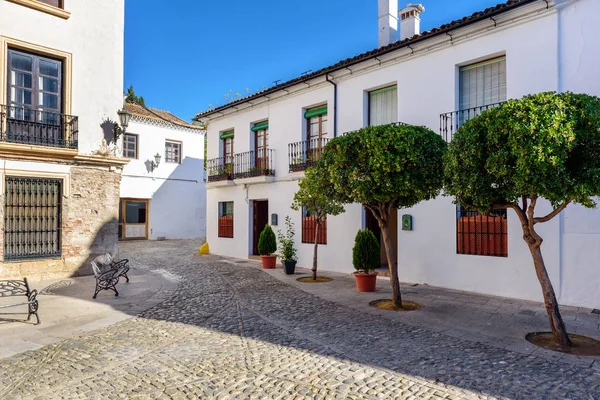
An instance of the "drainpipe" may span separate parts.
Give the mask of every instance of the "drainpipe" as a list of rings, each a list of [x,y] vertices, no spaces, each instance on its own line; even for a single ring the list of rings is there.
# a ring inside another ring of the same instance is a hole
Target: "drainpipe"
[[[328,82],[334,86],[334,102],[333,106],[334,118],[334,138],[338,137],[337,136],[337,107],[337,85],[334,81],[329,79],[329,74],[326,74],[326,78],[327,82]]]

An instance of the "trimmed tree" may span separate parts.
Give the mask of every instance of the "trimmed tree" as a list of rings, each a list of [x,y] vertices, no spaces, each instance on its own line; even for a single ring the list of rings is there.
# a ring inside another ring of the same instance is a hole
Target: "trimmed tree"
[[[372,213],[376,219],[381,230],[390,274],[394,305],[402,309],[402,302],[399,284],[396,255],[393,250],[392,241],[389,229],[389,218],[394,210],[413,206],[420,202],[439,196],[443,182],[443,156],[448,145],[439,135],[424,127],[391,124],[381,126],[367,127],[330,141],[327,146],[317,168],[326,170],[335,198],[343,204],[359,203]]]
[[[272,229],[270,225],[265,225],[265,226],[259,237],[258,246],[257,244],[257,249],[260,255],[269,256],[277,251],[277,243],[275,234]]]
[[[342,204],[335,200],[331,193],[331,188],[327,177],[326,170],[319,170],[316,168],[308,168],[305,172],[305,178],[299,182],[299,190],[295,193],[293,202],[291,206],[293,210],[301,210],[304,206],[306,212],[312,214],[315,224],[312,275],[313,280],[317,280],[318,240],[319,230],[326,221],[328,215],[336,216],[344,212]]]
[[[536,230],[536,225],[549,221],[555,217],[571,203],[577,203],[589,208],[595,207],[594,196],[600,196],[600,98],[581,94],[548,92],[527,96],[519,100],[510,100],[499,107],[488,110],[461,126],[450,145],[445,164],[446,192],[460,199],[460,203],[483,212],[501,208],[514,210],[521,222],[523,237],[532,255],[537,277],[541,285],[546,309],[555,342],[563,346],[571,346],[559,309],[554,290],[545,266],[541,250],[543,240]],[[536,206],[542,197],[551,203],[552,211],[542,216],[535,216]]]
[[[380,262],[380,245],[375,236],[368,228],[363,230],[359,230],[355,238],[355,244],[353,248],[353,265],[356,271],[368,273],[376,268]]]

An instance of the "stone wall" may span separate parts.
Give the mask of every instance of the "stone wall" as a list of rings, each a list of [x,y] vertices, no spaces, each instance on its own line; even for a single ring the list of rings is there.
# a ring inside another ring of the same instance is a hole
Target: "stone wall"
[[[121,176],[120,172],[98,167],[78,167],[70,167],[70,193],[68,197],[63,196],[62,215],[62,255],[60,259],[26,261],[20,262],[1,262],[3,251],[4,217],[4,193],[0,193],[0,279],[13,279],[25,277],[32,280],[62,278],[72,276],[92,274],[90,262],[95,256],[105,253],[113,253],[117,250],[118,242],[118,222],[119,192]]]

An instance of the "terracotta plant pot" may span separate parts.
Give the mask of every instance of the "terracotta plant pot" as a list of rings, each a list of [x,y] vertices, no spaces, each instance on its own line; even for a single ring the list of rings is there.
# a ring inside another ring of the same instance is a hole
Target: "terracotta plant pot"
[[[263,255],[262,257],[261,255],[262,265],[264,269],[272,269],[276,268],[276,262],[277,256],[273,255]]]
[[[293,275],[295,273],[295,269],[297,262],[298,261],[283,261],[284,269],[285,274],[289,275]]]
[[[374,272],[375,273],[354,273],[356,281],[357,289],[359,292],[376,292],[376,280],[378,273]]]

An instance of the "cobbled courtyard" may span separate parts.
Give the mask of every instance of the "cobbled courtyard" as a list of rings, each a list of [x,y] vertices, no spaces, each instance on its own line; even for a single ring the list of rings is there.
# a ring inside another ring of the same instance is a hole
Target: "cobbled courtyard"
[[[179,278],[179,287],[172,298],[124,322],[0,361],[0,399],[419,399],[478,399],[487,398],[600,400],[600,374],[597,370],[529,357],[498,348],[450,337],[337,305],[290,286],[245,263],[235,264],[214,256],[197,256],[197,243],[192,241],[127,242],[121,245],[121,257],[130,259],[133,268],[165,271]]]

